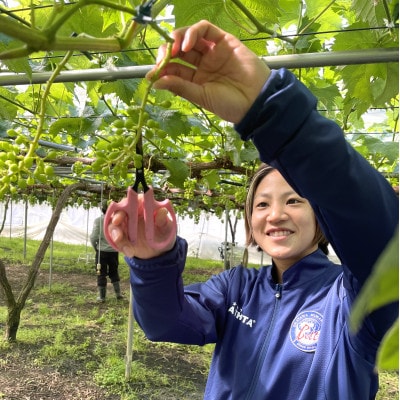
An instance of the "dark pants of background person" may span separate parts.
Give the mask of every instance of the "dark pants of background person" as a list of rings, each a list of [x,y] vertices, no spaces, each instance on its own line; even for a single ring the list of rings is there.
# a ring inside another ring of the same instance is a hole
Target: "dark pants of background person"
[[[107,275],[108,275],[112,283],[120,281],[118,270],[118,258],[119,252],[104,252],[100,251],[100,261],[99,260],[99,252],[96,250],[96,266],[98,262],[100,265],[100,275],[97,270],[98,275],[97,276],[97,287],[107,287]]]

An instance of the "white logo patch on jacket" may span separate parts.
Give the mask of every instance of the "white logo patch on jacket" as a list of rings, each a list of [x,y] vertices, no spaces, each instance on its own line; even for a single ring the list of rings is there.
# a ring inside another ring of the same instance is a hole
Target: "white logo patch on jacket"
[[[302,351],[307,352],[314,352],[316,349],[321,329],[323,318],[321,314],[315,311],[304,311],[299,314],[296,317],[293,321],[289,333],[291,341],[295,347]]]

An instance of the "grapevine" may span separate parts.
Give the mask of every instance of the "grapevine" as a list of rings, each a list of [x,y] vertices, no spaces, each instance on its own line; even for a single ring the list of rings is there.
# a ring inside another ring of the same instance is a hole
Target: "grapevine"
[[[120,175],[120,177],[125,179],[128,171],[129,159],[133,159],[134,169],[143,168],[143,156],[137,152],[138,145],[141,150],[142,144],[142,140],[147,127],[147,133],[146,137],[149,141],[155,134],[160,138],[165,137],[164,133],[159,127],[159,123],[151,118],[146,110],[146,106],[149,102],[149,97],[154,84],[159,78],[161,71],[169,62],[171,58],[173,39],[155,23],[151,21],[147,23],[162,36],[166,41],[166,50],[164,58],[157,67],[151,77],[147,82],[146,88],[142,96],[141,102],[138,107],[132,106],[127,110],[129,117],[124,121],[120,119],[114,121],[113,126],[116,137],[108,144],[107,149],[109,151],[108,158],[109,162],[112,163],[114,175]],[[101,150],[97,154],[97,161],[92,165],[93,171],[101,171],[104,176],[110,176],[110,164],[106,165],[105,156],[104,158]],[[171,105],[169,101],[164,101],[160,106],[167,108]],[[124,138],[123,135],[125,132],[132,133]]]

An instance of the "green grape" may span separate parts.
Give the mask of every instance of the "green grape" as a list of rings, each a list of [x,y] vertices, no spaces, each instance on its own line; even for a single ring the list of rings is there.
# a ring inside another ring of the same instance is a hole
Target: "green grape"
[[[25,157],[23,161],[26,168],[30,169],[33,165],[34,161],[34,157]]]
[[[46,165],[44,169],[44,173],[47,177],[51,177],[55,175],[54,167],[50,165]]]
[[[12,147],[10,143],[4,141],[0,141],[0,150],[6,151],[10,151],[8,150],[12,149]]]
[[[95,172],[99,172],[104,164],[105,162],[105,160],[103,159],[96,159],[92,164],[91,166],[93,171]]]
[[[10,182],[13,182],[14,183],[18,181],[18,175],[14,173],[15,174],[10,175]]]
[[[114,151],[109,154],[109,159],[111,160],[115,160],[120,156],[121,152],[119,151]]]
[[[3,176],[0,181],[1,183],[6,185],[10,183],[10,175],[5,175],[7,176]]]
[[[44,163],[42,159],[38,158],[37,161],[37,165],[35,171],[37,171],[37,173],[39,173],[43,174],[44,172],[45,167]]]
[[[155,133],[158,137],[158,138],[162,139],[166,138],[167,134],[164,130],[160,129],[156,129],[155,132]]]
[[[122,148],[124,144],[124,139],[123,137],[119,137],[112,142],[112,147],[115,148]]]
[[[124,147],[127,146],[125,147],[130,147],[133,143],[135,139],[133,136],[129,136],[124,139]]]
[[[46,183],[47,181],[47,176],[45,174],[41,173],[40,173],[36,175],[35,174],[36,179],[40,182],[42,183]]]
[[[158,121],[152,120],[154,119],[149,119],[146,124],[147,127],[150,128],[159,128],[159,124]]]
[[[145,123],[146,123],[146,122],[149,118],[149,113],[145,111],[142,113],[142,122]]]
[[[113,126],[116,128],[123,128],[125,124],[123,120],[122,119],[118,119],[113,122]]]
[[[16,130],[12,129],[8,129],[7,131],[7,135],[10,137],[14,137],[13,138],[17,136],[18,134]]]
[[[26,189],[28,184],[26,180],[20,177],[21,178],[19,178],[17,183],[19,188],[22,189]]]
[[[46,158],[49,159],[55,159],[57,156],[57,152],[54,150],[53,150],[48,153]]]
[[[9,172],[10,174],[14,174],[14,173],[18,172],[19,169],[17,164],[12,164],[10,165],[9,166]]]
[[[125,120],[125,127],[127,130],[131,130],[136,124],[136,123],[133,118],[130,117]]]
[[[17,145],[21,145],[26,143],[27,141],[26,137],[22,135],[18,135],[20,136],[16,137],[15,142]]]
[[[14,162],[15,162],[16,157],[14,152],[9,151],[8,153],[7,151],[7,160]]]

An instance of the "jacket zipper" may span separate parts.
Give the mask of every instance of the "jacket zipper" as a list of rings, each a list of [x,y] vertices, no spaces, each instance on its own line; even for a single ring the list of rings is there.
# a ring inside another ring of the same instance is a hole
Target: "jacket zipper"
[[[282,296],[282,284],[276,284],[275,289],[275,300],[274,309],[268,331],[262,346],[258,359],[254,375],[247,395],[245,400],[250,400],[253,395],[259,380],[259,377],[265,356],[269,346],[272,333],[274,330],[275,323],[278,313],[280,305],[280,301]]]

